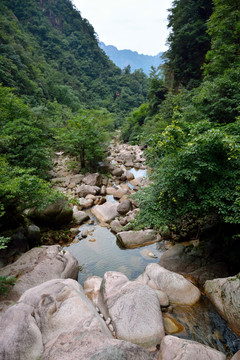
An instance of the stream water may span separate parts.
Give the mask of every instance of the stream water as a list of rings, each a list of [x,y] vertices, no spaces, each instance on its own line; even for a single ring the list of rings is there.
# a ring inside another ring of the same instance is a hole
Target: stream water
[[[114,234],[106,227],[100,226],[97,220],[88,209],[88,214],[94,222],[93,224],[84,224],[79,227],[79,232],[85,229],[89,230],[89,235],[85,238],[80,240],[77,235],[71,244],[65,247],[78,261],[79,265],[79,272],[78,281],[82,285],[87,278],[94,275],[102,277],[106,271],[118,271],[124,273],[131,281],[137,278],[144,270],[147,264],[154,262],[158,263],[163,251],[155,244],[133,249],[124,249],[120,247]],[[203,295],[201,301],[194,306],[190,307],[178,306],[173,306],[173,311],[171,316],[181,324],[185,329],[181,332],[176,334],[177,336],[194,340],[212,347],[227,354],[229,356],[240,350],[240,340],[228,327],[225,321],[219,315],[206,297]],[[146,176],[146,170],[131,169],[130,171],[134,174],[135,178]],[[106,196],[107,201],[117,201],[110,195]],[[151,257],[155,254],[155,258]]]

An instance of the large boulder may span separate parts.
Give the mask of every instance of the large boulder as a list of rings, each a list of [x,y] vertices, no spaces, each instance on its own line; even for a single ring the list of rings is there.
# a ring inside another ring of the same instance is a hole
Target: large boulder
[[[73,220],[75,224],[79,225],[81,224],[85,221],[89,219],[89,215],[85,212],[84,211],[74,210],[73,215]]]
[[[121,215],[125,215],[127,213],[132,210],[132,204],[130,200],[124,200],[118,205],[117,210]]]
[[[66,332],[78,326],[86,329],[87,331],[90,324],[95,325],[95,328],[102,332],[105,336],[111,337],[111,333],[91,302],[86,297],[81,286],[77,281],[70,279],[53,279],[38,286],[30,289],[25,292],[20,299],[19,302],[32,306],[37,314],[38,325],[41,330],[43,343],[45,345],[49,342],[55,339],[62,333]]]
[[[158,298],[155,292],[147,286],[131,281],[122,273],[109,271],[109,272],[105,273],[100,291],[105,305],[118,339],[127,340],[146,348],[156,348],[156,346],[164,336],[164,331],[161,310]]]
[[[174,360],[178,359],[185,360],[191,360],[195,359],[200,360],[226,360],[226,356],[222,353],[205,345],[199,343],[194,341],[179,338],[171,335],[166,335],[163,339],[161,343],[160,352],[160,360]]]
[[[0,358],[7,360],[22,359],[27,360],[40,359],[43,349],[42,336],[36,320],[33,307],[24,303],[20,303],[16,305],[11,307],[5,312],[1,318],[0,323]]]
[[[98,219],[100,223],[109,223],[119,215],[118,210],[117,212],[118,203],[110,202],[106,202],[105,204],[99,205],[94,206],[91,210],[93,214]]]
[[[73,280],[69,279],[54,279],[26,291],[20,299],[18,304],[12,307],[5,313],[0,322],[0,357],[3,359],[22,359],[31,360],[35,359],[54,360],[73,360],[77,359],[88,360],[97,359],[108,360],[113,359],[120,360],[129,359],[150,360],[151,357],[149,353],[136,345],[114,339],[113,338],[105,323],[98,313],[93,305],[86,297],[80,284]]]
[[[0,312],[4,310],[17,301],[24,292],[34,286],[41,284],[46,281],[51,279],[62,278],[60,279],[69,278],[77,279],[78,273],[78,261],[67,251],[63,251],[59,245],[55,245],[51,246],[43,246],[38,248],[34,248],[24,254],[14,263],[0,269],[0,276],[13,276],[17,278],[17,281],[8,295],[2,296],[2,300],[0,303]]]
[[[142,284],[146,284],[152,288],[158,290],[165,292],[168,296],[171,303],[182,305],[192,305],[196,303],[201,298],[201,294],[198,288],[194,286],[191,282],[187,280],[181,275],[170,271],[166,269],[155,263],[152,263],[147,266],[142,275],[139,276],[136,281]]]
[[[111,230],[113,233],[117,233],[122,231],[123,227],[118,219],[113,220],[110,224]]]
[[[193,247],[191,251],[188,250],[190,249],[182,244],[176,244],[165,252],[160,259],[159,264],[165,268],[171,271],[183,274],[190,274],[203,286],[206,280],[213,279],[222,276],[226,276],[228,275],[226,264],[213,259],[213,257],[203,253],[201,249],[195,248]]]
[[[87,185],[94,186],[96,186],[101,187],[102,183],[102,179],[100,174],[98,173],[91,173],[93,174],[89,174],[85,176],[82,180],[83,183]]]
[[[72,221],[73,211],[72,209],[66,202],[62,201],[57,201],[57,202],[49,205],[42,210],[39,210],[35,208],[31,209],[27,212],[27,216],[35,222],[46,226],[60,226],[64,224],[66,224]]]
[[[150,230],[130,231],[124,231],[117,234],[117,238],[121,244],[123,246],[127,248],[131,248],[139,246],[143,246],[156,242],[160,240],[160,238],[157,232],[153,230],[149,229]]]
[[[100,191],[100,187],[96,186],[87,185],[83,184],[83,185],[78,186],[76,190],[76,194],[80,197],[85,197],[89,194],[95,195],[99,193]]]
[[[229,325],[236,334],[240,337],[240,273],[237,275],[232,277],[224,278],[220,278],[206,281],[204,288],[205,292],[215,306],[217,310],[223,318],[227,321]]]
[[[74,360],[78,359],[85,360],[152,360],[153,358],[151,354],[146,350],[132,343],[111,338],[105,336],[98,330],[94,328],[94,324],[90,324],[89,329],[77,327],[69,332],[60,334],[54,343],[46,346],[46,349],[41,360]]]

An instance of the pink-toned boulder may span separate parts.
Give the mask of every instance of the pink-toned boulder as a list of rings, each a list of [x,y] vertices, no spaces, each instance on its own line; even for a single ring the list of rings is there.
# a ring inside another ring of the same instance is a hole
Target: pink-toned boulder
[[[63,251],[59,245],[55,245],[51,246],[43,246],[38,248],[34,248],[24,254],[15,262],[5,267],[0,270],[0,276],[4,276],[8,275],[17,277],[17,281],[10,292],[6,295],[2,297],[0,304],[0,312],[7,309],[11,305],[18,300],[21,295],[27,290],[44,282],[52,279],[61,278],[61,279],[68,278],[76,279],[78,275],[78,261],[67,251]]]
[[[207,295],[215,306],[217,310],[220,314],[228,323],[232,330],[240,337],[240,273],[237,275],[232,277],[224,278],[220,278],[206,281],[204,288]]]
[[[105,273],[102,284],[100,289],[104,303],[113,325],[116,335],[120,339],[127,340],[146,348],[155,348],[157,344],[159,344],[164,335],[164,331],[160,306],[158,298],[155,292],[147,286],[131,281],[122,273],[109,271],[109,272]]]
[[[178,359],[185,360],[191,360],[195,359],[200,360],[226,360],[226,356],[222,353],[205,345],[201,344],[197,342],[179,338],[171,335],[166,335],[163,339],[161,343],[160,352],[160,360],[174,360]]]
[[[118,203],[110,202],[106,202],[105,204],[99,205],[94,206],[91,210],[92,212],[96,217],[99,221],[101,223],[109,223],[119,215],[118,210],[117,212]]]
[[[136,281],[149,286],[154,289],[161,290],[167,294],[171,303],[183,305],[192,305],[196,303],[200,299],[201,295],[199,289],[181,275],[170,271],[166,269],[155,263],[152,263],[147,266],[142,275],[139,276]]]

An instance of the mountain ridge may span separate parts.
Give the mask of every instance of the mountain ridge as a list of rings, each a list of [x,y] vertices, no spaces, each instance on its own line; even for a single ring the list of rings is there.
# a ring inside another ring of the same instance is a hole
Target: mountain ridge
[[[138,69],[142,69],[148,76],[151,70],[151,66],[156,68],[164,62],[161,58],[163,52],[159,52],[158,54],[154,56],[150,55],[140,54],[136,51],[131,51],[133,50],[127,49],[120,50],[113,45],[107,45],[103,42],[99,42],[99,46],[116,65],[122,69],[123,69],[130,65],[132,72]]]

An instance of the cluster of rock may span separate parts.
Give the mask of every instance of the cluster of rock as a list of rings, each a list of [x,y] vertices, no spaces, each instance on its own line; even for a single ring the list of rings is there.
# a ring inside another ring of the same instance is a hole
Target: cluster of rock
[[[0,303],[0,310],[2,314],[0,321],[0,358],[7,359],[22,359],[31,360],[35,359],[68,360],[79,358],[84,359],[133,359],[142,360],[153,359],[154,350],[159,349],[159,359],[166,360],[172,360],[178,357],[185,360],[189,360],[195,357],[200,360],[210,359],[223,360],[227,358],[224,354],[207,346],[170,335],[161,311],[172,304],[178,304],[190,306],[196,303],[201,295],[199,290],[181,275],[169,271],[157,264],[149,264],[143,273],[134,281],[130,281],[124,274],[117,272],[106,272],[104,278],[94,277],[88,278],[84,284],[84,291],[79,283],[75,281],[78,271],[77,261],[67,252],[63,252],[58,245],[48,247],[34,248],[20,257],[16,262],[1,270],[0,276],[7,274],[15,275],[18,279],[12,290]],[[235,290],[239,284],[239,278],[226,280],[222,286],[226,286],[226,283],[235,283]],[[237,353],[234,359],[239,359]]]

